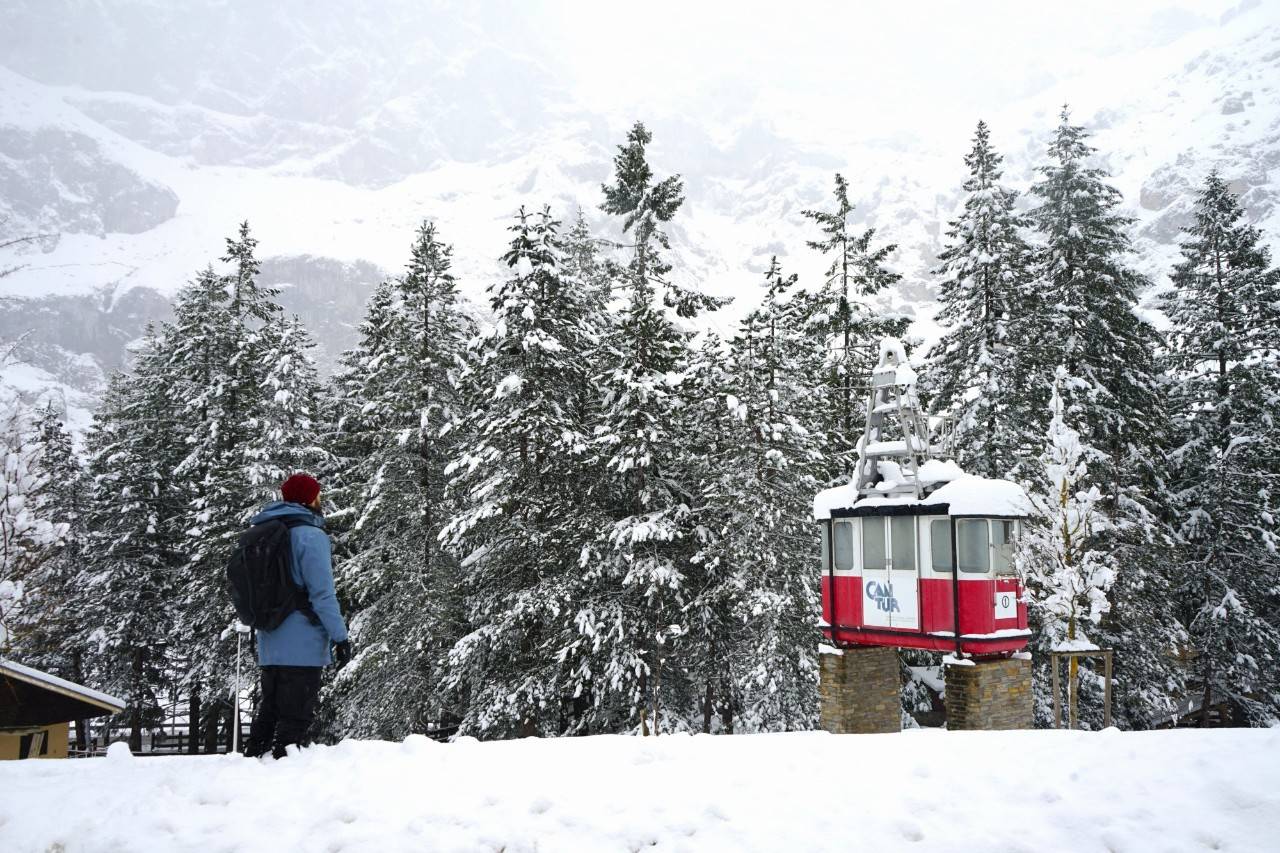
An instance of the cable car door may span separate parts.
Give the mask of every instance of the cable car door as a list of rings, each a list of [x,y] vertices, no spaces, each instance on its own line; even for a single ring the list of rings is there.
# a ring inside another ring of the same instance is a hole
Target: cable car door
[[[891,614],[891,624],[893,628],[905,630],[920,630],[919,607],[919,575],[918,570],[916,516],[894,516],[889,519],[889,577],[894,604]]]
[[[889,567],[889,555],[886,518],[877,516],[862,517],[862,542],[863,624],[868,627],[892,628],[892,617],[896,603],[893,595]]]

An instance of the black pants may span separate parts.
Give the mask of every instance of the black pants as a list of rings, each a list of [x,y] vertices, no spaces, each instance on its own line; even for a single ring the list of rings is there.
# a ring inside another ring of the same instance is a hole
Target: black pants
[[[294,666],[262,666],[261,671],[262,694],[260,706],[251,727],[245,754],[251,757],[261,756],[270,750],[276,758],[284,757],[289,744],[304,746],[308,743],[308,731],[312,722],[321,680],[322,667]]]

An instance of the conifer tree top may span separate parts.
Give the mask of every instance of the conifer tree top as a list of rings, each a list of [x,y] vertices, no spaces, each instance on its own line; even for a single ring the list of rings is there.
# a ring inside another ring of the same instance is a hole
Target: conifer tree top
[[[676,174],[653,184],[653,174],[646,158],[646,147],[653,137],[641,122],[636,122],[627,135],[627,144],[619,146],[614,161],[616,183],[612,186],[602,183],[605,200],[601,207],[607,213],[624,216],[623,231],[627,232],[639,224],[637,239],[643,241],[656,233],[656,227],[648,217],[659,222],[670,221],[684,200],[682,178]]]

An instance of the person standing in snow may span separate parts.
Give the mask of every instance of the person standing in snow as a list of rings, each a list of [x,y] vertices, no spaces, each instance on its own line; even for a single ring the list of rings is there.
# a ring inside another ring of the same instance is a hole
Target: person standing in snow
[[[309,475],[300,473],[291,476],[281,485],[282,500],[269,503],[250,521],[254,526],[276,519],[289,525],[293,580],[307,595],[312,613],[295,610],[274,630],[257,632],[257,647],[262,689],[261,703],[252,724],[245,754],[256,758],[270,751],[275,758],[285,757],[289,745],[305,746],[314,714],[323,668],[332,663],[331,645],[341,666],[351,658],[351,645],[335,592],[330,543],[320,508],[320,483]]]

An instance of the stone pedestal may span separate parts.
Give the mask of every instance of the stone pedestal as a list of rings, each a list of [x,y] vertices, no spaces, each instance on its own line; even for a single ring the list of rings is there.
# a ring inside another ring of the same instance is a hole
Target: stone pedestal
[[[859,647],[840,649],[824,647],[819,654],[820,668],[820,725],[825,730],[836,734],[900,732],[901,728],[901,684],[897,649],[885,647]]]
[[[985,661],[967,661],[963,664],[948,663],[944,666],[947,725],[948,730],[994,730],[1029,729],[1033,727],[1032,670],[1030,660],[1013,658]]]

